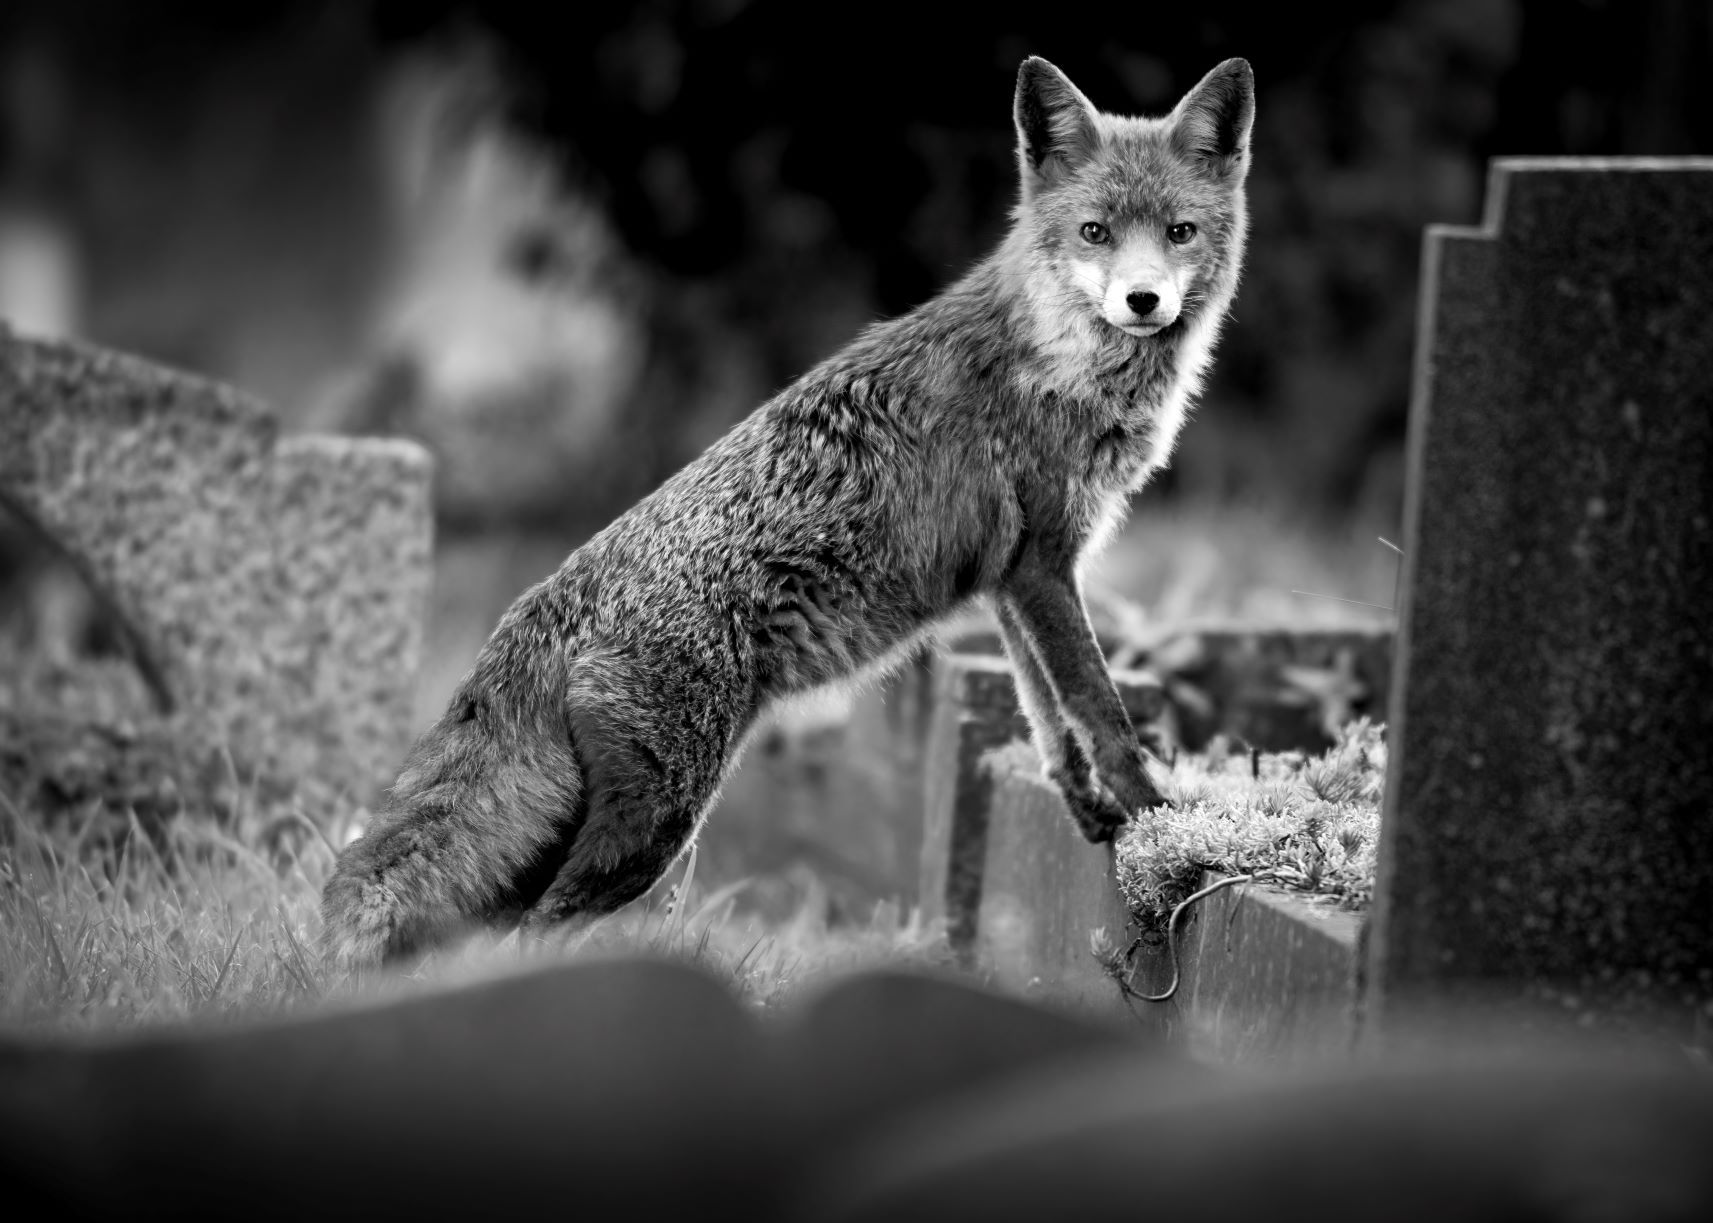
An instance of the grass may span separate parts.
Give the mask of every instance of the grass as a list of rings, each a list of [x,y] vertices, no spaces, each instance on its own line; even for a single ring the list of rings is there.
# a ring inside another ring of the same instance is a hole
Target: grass
[[[334,846],[319,834],[281,837],[278,821],[238,821],[245,834],[187,814],[147,831],[132,817],[127,836],[90,836],[99,813],[46,826],[0,801],[0,930],[0,1025],[13,1030],[90,1030],[279,1013],[333,997],[434,986],[577,957],[644,950],[697,963],[727,979],[739,994],[765,1009],[825,973],[881,962],[943,963],[940,943],[912,917],[884,904],[865,923],[829,925],[824,904],[808,901],[783,923],[740,911],[743,881],[709,889],[697,883],[694,850],[679,875],[636,906],[569,940],[521,944],[516,936],[481,934],[434,956],[405,976],[386,974],[359,981],[329,976],[315,952],[319,894],[334,861]],[[1360,909],[1371,899],[1386,749],[1381,728],[1360,720],[1322,757],[1214,753],[1178,759],[1170,783],[1174,805],[1134,828],[1116,846],[1121,889],[1144,928],[1162,929],[1172,908],[1198,887],[1205,871],[1244,875]]]
[[[1174,768],[1168,795],[1175,805],[1156,809],[1147,821],[1135,823],[1116,845],[1120,887],[1143,928],[1162,930],[1173,908],[1200,887],[1204,872],[1253,876],[1256,880],[1327,898],[1343,907],[1363,909],[1372,899],[1386,754],[1382,728],[1362,718],[1344,729],[1337,744],[1318,758],[1296,753],[1257,756],[1216,752],[1200,757],[1180,757]]]
[[[196,796],[181,796],[193,809],[171,817],[92,805],[49,816],[8,803],[7,777],[0,773],[0,1027],[13,1030],[94,1030],[277,1013],[362,990],[411,989],[516,969],[519,964],[637,949],[694,960],[728,979],[741,994],[765,1008],[819,975],[877,961],[936,962],[937,943],[911,915],[886,906],[857,923],[830,923],[825,898],[811,895],[792,915],[773,921],[741,911],[745,879],[698,877],[693,856],[675,879],[567,947],[480,935],[405,976],[358,982],[330,978],[315,953],[319,895],[335,852],[302,813],[323,814],[324,802],[231,794],[207,810]],[[1372,881],[1373,817],[1341,790],[1349,776],[1379,776],[1370,730],[1365,764],[1265,758],[1260,783],[1248,777],[1243,760],[1179,762],[1181,810],[1120,847],[1127,893],[1141,912],[1157,912],[1209,868],[1256,870],[1275,881],[1361,903]],[[1099,580],[1140,600],[1155,622],[1202,616],[1286,618],[1301,623],[1372,622],[1373,612],[1289,594],[1291,587],[1389,603],[1396,561],[1364,530],[1336,536],[1311,526],[1292,526],[1267,509],[1168,509],[1144,504],[1098,565]],[[436,711],[506,601],[499,593],[493,607],[436,602],[425,657],[438,661],[424,680],[423,715]],[[441,557],[442,590],[515,591],[540,576],[561,546],[510,549],[498,540]],[[510,570],[477,584],[453,580],[475,557]],[[337,843],[362,813],[335,807],[328,835]]]
[[[204,1016],[275,1011],[322,995],[326,986],[312,951],[314,912],[325,864],[318,854],[274,862],[204,819],[172,819],[152,837],[133,819],[130,835],[90,844],[79,828],[44,829],[7,804],[4,845],[0,845],[0,923],[8,933],[0,943],[0,1018],[8,1027],[94,1029]]]
[[[883,904],[865,925],[829,926],[824,910],[807,903],[785,922],[770,922],[738,912],[739,884],[708,892],[694,884],[694,850],[680,876],[639,904],[568,941],[520,943],[517,937],[481,933],[403,973],[372,974],[361,980],[329,975],[315,951],[320,890],[333,864],[333,849],[323,838],[244,840],[206,820],[181,816],[151,833],[133,820],[129,835],[94,844],[81,827],[63,825],[50,832],[1,802],[5,820],[0,859],[0,1026],[13,1031],[94,1030],[275,1014],[358,992],[390,993],[514,971],[521,966],[639,949],[700,964],[728,980],[740,995],[765,1008],[824,973],[882,961],[938,962],[938,944],[909,916]]]

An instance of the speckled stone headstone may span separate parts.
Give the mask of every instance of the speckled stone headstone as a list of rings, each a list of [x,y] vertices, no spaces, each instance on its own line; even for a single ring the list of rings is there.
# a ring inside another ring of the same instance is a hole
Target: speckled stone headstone
[[[306,769],[348,775],[362,793],[391,782],[412,736],[412,694],[431,577],[432,518],[429,455],[416,443],[398,439],[303,436],[284,438],[274,452],[270,511],[279,602],[273,612],[270,663],[275,684],[275,726]]]
[[[1390,729],[1392,750],[1370,968],[1370,1011],[1385,1028],[1431,1007],[1480,1000],[1708,1030],[1713,1020],[1713,438],[1713,159],[1631,161],[1502,160],[1493,164],[1485,224],[1479,229],[1435,227],[1427,235],[1411,439],[1401,634]]]
[[[430,573],[429,460],[422,448],[404,442],[317,437],[280,438],[273,418],[260,405],[230,388],[86,345],[26,340],[0,328],[0,496],[57,540],[134,631],[140,666],[189,756],[228,753],[239,780],[315,781],[360,801],[388,782],[409,740],[410,702]]]

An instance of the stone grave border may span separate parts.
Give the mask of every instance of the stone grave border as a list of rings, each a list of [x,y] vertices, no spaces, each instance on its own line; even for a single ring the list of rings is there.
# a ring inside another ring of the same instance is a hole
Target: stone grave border
[[[1136,943],[1127,906],[1120,895],[1112,852],[1090,848],[1066,817],[1059,794],[1042,776],[1016,704],[1010,665],[1000,656],[952,652],[936,660],[926,782],[922,900],[925,920],[943,924],[949,944],[961,960],[1003,988],[1106,1019],[1178,1037],[1210,1061],[1272,1061],[1340,1055],[1352,1049],[1357,1033],[1363,916],[1267,885],[1248,884],[1216,893],[1184,915],[1177,938],[1181,982],[1173,998],[1158,1003],[1127,998],[1125,992],[1158,993],[1170,983],[1170,965],[1163,942]],[[1119,677],[1137,720],[1158,712],[1158,689],[1140,674]],[[1325,651],[1343,635],[1340,630],[1266,631],[1271,640],[1299,640],[1307,652]]]

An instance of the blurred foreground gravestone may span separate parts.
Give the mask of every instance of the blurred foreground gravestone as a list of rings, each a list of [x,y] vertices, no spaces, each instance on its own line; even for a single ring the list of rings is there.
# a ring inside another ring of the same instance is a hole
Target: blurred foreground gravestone
[[[1406,561],[1379,883],[1371,944],[1369,1013],[1385,1028],[1416,1010],[1476,999],[1566,1010],[1581,1019],[1626,1012],[1713,1032],[1713,489],[1713,158],[1652,161],[1502,160],[1494,163],[1482,228],[1435,227],[1427,234],[1411,436]]]
[[[382,1221],[577,1214],[632,1219],[933,1223],[1135,1218],[1473,1220],[1609,1218],[1663,1223],[1707,1218],[1713,1202],[1713,1085],[1658,1053],[1590,1044],[1508,1046],[1491,1031],[1423,1053],[1257,1074],[1197,1063],[1169,1045],[948,980],[883,971],[848,976],[789,1000],[764,1018],[704,969],[655,960],[557,964],[535,972],[289,1019],[76,1040],[0,1037],[0,1162],[9,1219],[230,1218],[293,1220],[329,1215]]]
[[[216,771],[242,786],[290,788],[309,781],[362,802],[389,781],[408,741],[411,693],[430,572],[429,461],[415,444],[386,440],[279,436],[275,419],[248,397],[221,385],[80,344],[30,341],[0,329],[0,499],[56,542],[127,626],[135,662],[148,686],[82,703],[101,733],[69,725],[24,685],[8,685],[7,735],[8,780],[45,785],[62,802],[98,797],[140,807],[133,773],[164,773],[163,815]],[[65,747],[54,736],[76,741],[77,769],[41,759]]]

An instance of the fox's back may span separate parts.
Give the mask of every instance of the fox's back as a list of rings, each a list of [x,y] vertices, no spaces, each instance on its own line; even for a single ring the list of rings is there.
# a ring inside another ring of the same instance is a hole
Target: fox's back
[[[963,462],[954,481],[934,437],[935,389],[922,364],[898,360],[894,347],[914,344],[907,326],[881,336],[879,346],[830,361],[781,393],[567,558],[556,574],[526,593],[518,606],[550,608],[570,654],[609,649],[724,673],[721,682],[750,688],[757,702],[839,678],[878,659],[965,600],[988,575],[982,537],[991,534],[995,508]]]

